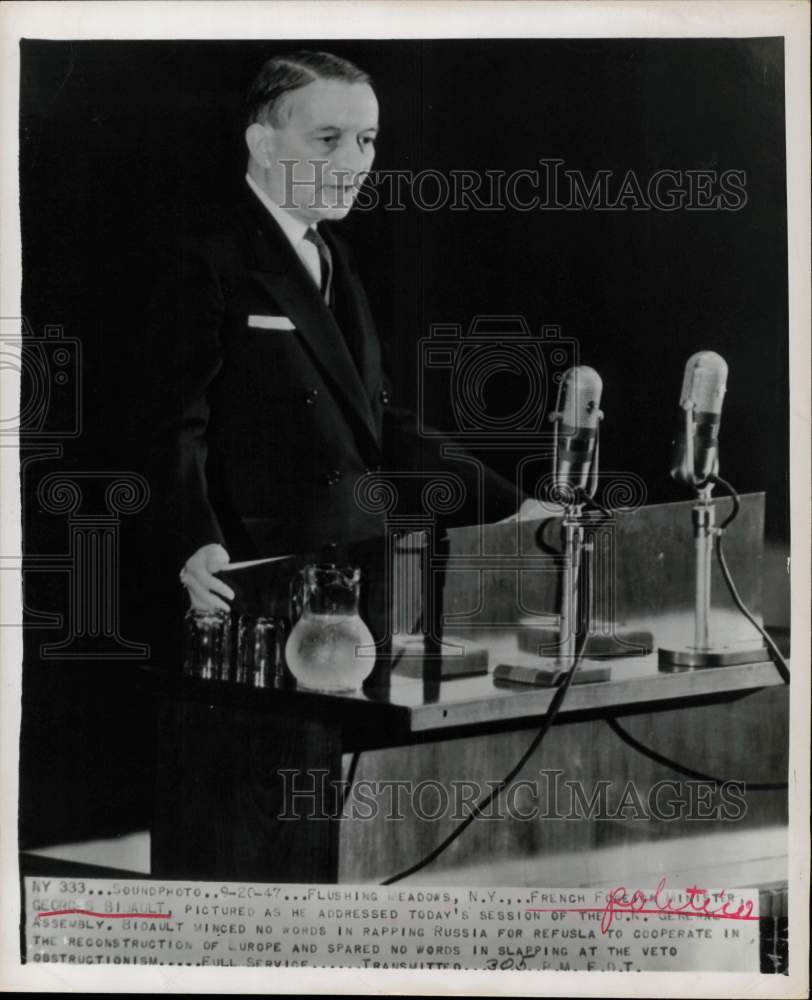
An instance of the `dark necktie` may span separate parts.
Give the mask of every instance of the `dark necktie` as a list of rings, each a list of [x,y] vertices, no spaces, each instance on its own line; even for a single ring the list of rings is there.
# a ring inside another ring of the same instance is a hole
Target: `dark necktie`
[[[321,264],[321,292],[327,304],[331,305],[331,288],[333,268],[332,257],[329,247],[315,228],[311,227],[306,230],[303,238],[315,246],[317,250]]]
[[[361,367],[363,355],[363,346],[360,342],[360,335],[355,324],[351,322],[343,307],[344,300],[341,294],[337,295],[332,283],[333,273],[333,263],[332,254],[327,244],[315,228],[309,227],[303,238],[316,247],[321,265],[320,273],[321,279],[320,285],[322,294],[329,308],[334,311],[335,317],[349,351],[357,367]]]

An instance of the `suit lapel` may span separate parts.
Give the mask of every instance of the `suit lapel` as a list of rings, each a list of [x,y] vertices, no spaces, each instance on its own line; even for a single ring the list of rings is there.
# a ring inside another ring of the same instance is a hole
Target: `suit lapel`
[[[358,367],[367,392],[370,397],[379,389],[381,362],[380,347],[369,307],[358,276],[348,261],[344,246],[332,233],[328,227],[323,227],[322,233],[332,253],[336,291],[341,301],[337,301],[336,316],[346,339],[351,343]]]
[[[336,393],[356,415],[375,442],[379,444],[375,422],[366,389],[333,314],[327,306],[309,274],[287,238],[258,200],[248,191],[243,207],[243,215],[256,266],[255,277],[291,319],[324,377],[334,388]]]

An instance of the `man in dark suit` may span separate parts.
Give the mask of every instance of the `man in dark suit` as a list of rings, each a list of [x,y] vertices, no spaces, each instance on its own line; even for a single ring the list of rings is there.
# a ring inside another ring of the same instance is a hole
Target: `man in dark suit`
[[[177,355],[172,385],[176,414],[169,504],[185,560],[180,575],[195,608],[226,607],[234,592],[218,574],[230,561],[283,553],[316,551],[324,546],[383,536],[384,515],[358,503],[355,490],[360,477],[375,471],[438,468],[439,448],[430,453],[416,431],[415,417],[395,408],[369,306],[349,247],[325,223],[344,219],[372,165],[378,124],[378,104],[368,76],[350,63],[326,53],[302,52],[268,60],[250,90],[246,141],[249,153],[243,198],[226,228],[199,242],[184,255],[175,323]],[[501,478],[485,472],[486,509],[493,520],[514,513],[520,501],[516,491]],[[454,462],[452,471],[463,480],[470,502],[457,512],[458,520],[477,519],[481,482],[468,462]]]

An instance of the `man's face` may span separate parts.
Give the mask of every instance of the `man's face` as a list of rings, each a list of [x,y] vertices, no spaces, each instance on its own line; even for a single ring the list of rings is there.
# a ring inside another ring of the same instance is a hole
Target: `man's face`
[[[287,95],[287,105],[281,109],[282,127],[267,126],[267,162],[262,164],[268,193],[275,202],[300,219],[309,223],[327,219],[337,220],[346,217],[374,160],[378,118],[378,105],[374,92],[368,84],[329,80],[317,80]]]

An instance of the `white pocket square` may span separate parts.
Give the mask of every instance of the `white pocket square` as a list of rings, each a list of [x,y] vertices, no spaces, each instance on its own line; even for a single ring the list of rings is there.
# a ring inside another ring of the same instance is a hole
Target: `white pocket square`
[[[293,322],[286,316],[280,315],[248,315],[248,326],[257,329],[287,331],[291,331],[295,329]]]

